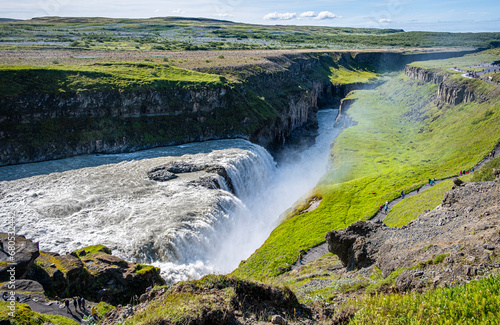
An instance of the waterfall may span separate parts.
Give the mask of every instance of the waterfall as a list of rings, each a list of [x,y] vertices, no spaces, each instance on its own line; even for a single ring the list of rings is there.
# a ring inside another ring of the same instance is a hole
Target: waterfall
[[[222,140],[153,149],[140,152],[114,155],[89,155],[49,162],[4,167],[0,168],[0,176],[6,175],[0,183],[0,227],[4,228],[11,216],[15,214],[18,233],[39,242],[41,250],[64,253],[90,245],[106,244],[116,255],[135,262],[150,263],[159,266],[165,279],[170,282],[200,277],[208,273],[227,273],[236,268],[240,261],[247,258],[263,243],[277,223],[281,214],[315,185],[326,169],[330,144],[338,132],[333,127],[336,111],[319,111],[320,133],[315,145],[307,150],[288,156],[293,158],[283,160],[278,168],[271,155],[263,148],[244,140]],[[180,160],[199,166],[223,166],[232,185],[225,184],[224,177],[203,170],[178,174],[178,178],[165,182],[151,181],[146,173],[153,168]],[[220,189],[211,189],[202,185],[200,179],[217,179]]]

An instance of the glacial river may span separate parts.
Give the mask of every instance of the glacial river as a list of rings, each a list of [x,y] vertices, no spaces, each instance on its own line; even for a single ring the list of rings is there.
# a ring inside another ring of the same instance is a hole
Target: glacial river
[[[116,255],[135,262],[151,263],[161,268],[163,277],[169,282],[197,278],[209,273],[227,273],[237,267],[240,261],[246,259],[262,244],[279,221],[280,215],[302,196],[315,186],[326,170],[331,143],[340,131],[333,127],[338,110],[329,109],[318,111],[319,134],[313,146],[302,151],[292,152],[277,165],[273,158],[264,148],[241,139],[212,141],[152,149],[133,153],[109,155],[87,155],[52,161],[0,167],[0,226],[4,229],[11,216],[15,216],[17,233],[39,242],[41,250],[64,253],[89,245],[104,244],[111,248]],[[162,164],[180,160],[200,165],[215,164],[225,167],[234,189],[233,194],[219,177],[220,189],[210,189],[199,185],[198,181],[209,175],[203,171],[180,174],[178,178],[165,182],[152,181],[147,176],[147,171]]]

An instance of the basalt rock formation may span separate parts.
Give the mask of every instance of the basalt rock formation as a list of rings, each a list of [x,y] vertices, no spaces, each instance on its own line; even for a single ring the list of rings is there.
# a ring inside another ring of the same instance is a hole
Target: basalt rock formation
[[[236,68],[226,67],[203,69],[206,73],[225,73],[228,69],[242,80],[235,83],[222,82],[212,87],[201,86],[186,89],[173,86],[169,88],[153,87],[132,91],[96,90],[71,93],[28,93],[12,96],[0,96],[0,166],[5,165],[41,161],[91,153],[115,153],[128,152],[162,146],[209,140],[239,138],[247,139],[271,150],[279,148],[295,130],[302,128],[317,129],[316,111],[319,107],[338,103],[352,90],[368,86],[360,83],[335,84],[329,79],[330,68],[340,63],[370,65],[381,70],[399,69],[412,60],[462,55],[466,52],[453,52],[422,56],[397,53],[300,53],[268,57],[267,63],[262,65],[250,65]],[[443,88],[443,97],[449,97]]]
[[[412,66],[405,66],[405,74],[412,79],[413,79],[426,83],[433,83],[438,85],[436,101],[439,108],[446,104],[449,105],[455,105],[472,102],[480,103],[486,100],[490,96],[477,88],[475,83],[477,80],[463,78],[458,80],[451,77],[451,74],[439,69],[431,69]]]

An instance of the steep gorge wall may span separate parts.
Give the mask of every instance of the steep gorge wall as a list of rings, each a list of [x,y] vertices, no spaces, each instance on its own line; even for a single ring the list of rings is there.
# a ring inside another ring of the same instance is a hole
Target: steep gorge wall
[[[272,62],[272,66],[250,74],[240,83],[229,83],[217,88],[191,89],[147,89],[130,92],[106,91],[94,91],[75,93],[47,94],[27,94],[14,97],[0,97],[0,165],[23,163],[54,159],[83,154],[128,152],[161,146],[228,138],[244,138],[270,149],[283,144],[293,131],[299,128],[308,127],[313,129],[317,127],[316,112],[320,106],[336,101],[357,85],[332,86],[328,78],[318,73],[324,63],[319,55],[302,54],[287,58],[283,57]]]
[[[436,103],[439,107],[445,104],[451,105],[455,105],[472,102],[481,102],[487,100],[487,94],[484,94],[482,91],[478,90],[477,83],[483,81],[470,79],[462,77],[454,76],[441,70],[435,69],[429,69],[412,66],[405,66],[405,73],[409,78],[426,83],[433,83],[438,85],[438,89]]]
[[[128,92],[108,91],[88,91],[76,93],[31,93],[12,97],[0,96],[0,165],[5,165],[40,161],[94,153],[119,153],[190,142],[232,138],[244,138],[270,149],[279,148],[296,129],[306,128],[317,129],[316,111],[326,105],[337,105],[352,90],[368,86],[360,83],[334,85],[328,77],[330,66],[338,66],[339,62],[362,64],[371,61],[375,67],[387,64],[387,69],[394,68],[388,61],[405,62],[411,58],[398,53],[326,53],[303,53],[280,55],[268,58],[269,62],[262,66],[250,65],[234,69],[247,69],[241,82],[231,83],[212,88],[188,89],[152,88]],[[456,52],[446,55],[462,55]]]

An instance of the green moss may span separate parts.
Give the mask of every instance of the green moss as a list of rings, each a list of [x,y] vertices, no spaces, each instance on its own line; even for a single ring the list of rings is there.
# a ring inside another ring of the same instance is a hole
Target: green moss
[[[426,264],[431,264],[435,265],[439,264],[443,262],[445,258],[449,256],[449,254],[440,254],[438,255],[437,255],[430,261]]]
[[[56,325],[78,325],[79,323],[71,319],[62,316],[41,314],[31,310],[30,306],[26,304],[16,303],[15,312],[15,317],[11,318],[9,315],[10,311],[9,306],[9,302],[0,301],[0,320],[10,320],[11,324],[18,325],[41,325],[46,323],[50,323]]]
[[[97,312],[101,315],[103,315],[112,310],[116,308],[114,306],[102,301],[95,305],[95,307]]]
[[[94,254],[98,252],[100,252],[111,255],[111,250],[107,247],[103,245],[94,245],[92,246],[88,246],[75,251],[73,252],[78,256],[85,256]]]
[[[134,272],[135,273],[143,275],[148,273],[152,271],[153,270],[157,270],[159,274],[159,268],[157,268],[151,265],[138,264]]]

